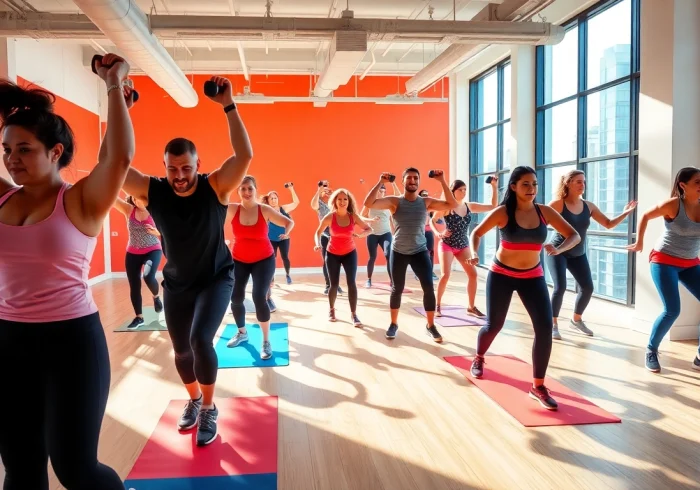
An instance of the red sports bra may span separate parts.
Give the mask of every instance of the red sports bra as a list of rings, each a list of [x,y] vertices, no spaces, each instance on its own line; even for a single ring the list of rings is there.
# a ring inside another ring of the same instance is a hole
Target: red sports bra
[[[232,221],[232,230],[234,235],[234,239],[232,249],[232,253],[234,260],[245,263],[254,263],[265,259],[273,255],[274,251],[268,236],[268,226],[262,212],[262,207],[258,204],[258,217],[257,222],[253,225],[243,225],[240,221],[240,214],[241,206],[239,205]]]

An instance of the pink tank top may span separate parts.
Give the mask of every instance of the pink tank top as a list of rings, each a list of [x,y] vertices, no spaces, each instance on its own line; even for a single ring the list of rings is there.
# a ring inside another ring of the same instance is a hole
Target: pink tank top
[[[343,226],[339,225],[336,219],[336,213],[333,213],[332,218],[332,222],[330,228],[330,239],[327,251],[335,255],[345,255],[356,249],[355,244],[353,239],[353,235],[355,223],[352,215],[349,215],[350,222],[348,226]]]
[[[65,211],[63,197],[68,185],[64,184],[59,193],[55,207],[50,216],[41,222],[25,226],[11,226],[0,222],[0,319],[26,323],[53,322],[83,317],[98,312],[88,284],[88,274],[91,260],[97,241],[97,237],[88,237],[78,230],[69,219]],[[7,192],[0,200],[1,207],[20,187]]]
[[[160,239],[148,232],[147,224],[155,228],[155,223],[153,219],[150,215],[143,221],[139,221],[136,217],[136,208],[134,207],[127,221],[129,236],[129,240],[126,251],[132,254],[143,255],[155,250],[162,249]]]

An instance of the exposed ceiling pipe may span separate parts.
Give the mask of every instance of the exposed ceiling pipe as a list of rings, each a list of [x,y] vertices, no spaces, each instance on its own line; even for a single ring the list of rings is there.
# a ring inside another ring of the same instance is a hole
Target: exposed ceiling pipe
[[[249,81],[250,79],[248,68],[246,62],[245,54],[243,46],[240,40],[239,42],[238,40],[237,45],[238,52],[240,59],[241,65],[243,72],[245,80]]]
[[[146,16],[136,5],[129,0],[73,0],[83,12],[114,44],[129,61],[139,67],[160,86],[180,105],[184,107],[193,107],[197,105],[198,97],[196,92],[185,75],[157,38],[150,32]]]
[[[550,26],[551,38],[542,43],[531,43],[535,44],[557,44],[563,39],[565,32],[561,27],[543,23],[522,22],[531,18],[551,4],[555,0],[505,0],[501,5],[488,5],[473,18],[474,21],[502,21],[509,22],[513,25]],[[449,73],[463,62],[484,49],[489,43],[452,44],[430,63],[406,82],[406,94],[413,95],[418,93]]]
[[[372,68],[376,63],[375,54],[374,56],[374,51],[371,51],[371,57],[372,59],[370,63],[365,69],[361,75],[359,80],[363,80]]]

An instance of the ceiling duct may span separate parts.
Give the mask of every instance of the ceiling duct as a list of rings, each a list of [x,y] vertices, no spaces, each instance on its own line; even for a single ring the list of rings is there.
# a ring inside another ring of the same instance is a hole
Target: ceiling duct
[[[367,53],[367,35],[365,31],[336,31],[330,46],[328,63],[324,71],[319,78],[314,89],[314,96],[319,97],[327,97],[335,90],[348,83],[356,71],[359,65]]]
[[[147,18],[132,0],[74,0],[74,2],[92,22],[116,46],[129,62],[136,65],[160,86],[182,107],[193,107],[197,105],[198,96],[185,75],[159,41],[150,31]]]

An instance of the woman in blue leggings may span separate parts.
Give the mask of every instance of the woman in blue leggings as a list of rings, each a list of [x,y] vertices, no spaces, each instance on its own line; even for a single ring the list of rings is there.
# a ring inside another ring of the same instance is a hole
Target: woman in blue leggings
[[[637,241],[627,247],[630,251],[641,252],[644,247],[644,236],[648,222],[652,219],[663,217],[665,229],[650,253],[650,263],[651,275],[664,306],[664,310],[654,323],[647,348],[645,365],[649,371],[657,373],[661,370],[658,358],[658,347],[680,313],[679,281],[700,301],[700,218],[700,169],[693,167],[687,167],[680,170],[676,176],[671,194],[671,199],[666,200],[644,213],[638,224]],[[693,360],[693,368],[700,370],[700,350]]]

